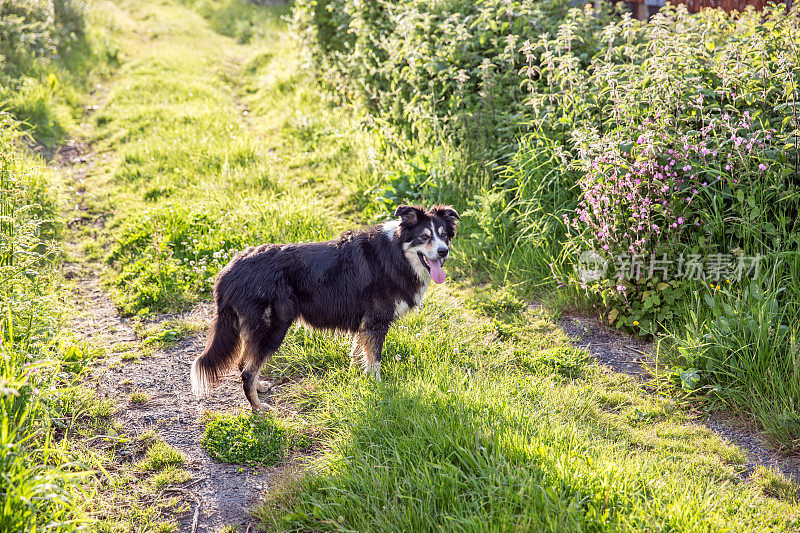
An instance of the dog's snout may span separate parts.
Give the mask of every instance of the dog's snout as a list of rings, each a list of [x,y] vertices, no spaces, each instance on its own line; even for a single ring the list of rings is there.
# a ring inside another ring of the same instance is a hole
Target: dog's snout
[[[440,248],[439,247],[438,252],[439,257],[444,258],[448,256],[449,250],[448,248]]]

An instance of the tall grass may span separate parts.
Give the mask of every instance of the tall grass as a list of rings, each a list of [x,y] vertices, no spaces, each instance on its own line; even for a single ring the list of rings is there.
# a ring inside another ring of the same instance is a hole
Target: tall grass
[[[797,276],[800,272],[800,262],[796,253],[786,254],[761,277],[738,289],[726,285],[709,291],[697,303],[686,310],[687,324],[668,338],[675,353],[669,359],[673,375],[687,392],[706,392],[708,401],[722,403],[726,406],[750,411],[760,422],[769,438],[780,448],[795,451],[800,447],[800,351],[798,347],[798,291]]]
[[[58,240],[60,221],[53,218],[57,205],[43,165],[18,154],[20,134],[14,121],[3,113],[0,117],[0,450],[0,495],[0,530],[10,532],[35,530],[42,531],[76,529],[80,516],[79,488],[83,469],[79,464],[70,464],[69,454],[56,436],[56,422],[60,414],[53,404],[59,393],[52,389],[64,383],[58,376],[63,347],[60,332],[60,305],[57,286],[61,281],[58,268]]]

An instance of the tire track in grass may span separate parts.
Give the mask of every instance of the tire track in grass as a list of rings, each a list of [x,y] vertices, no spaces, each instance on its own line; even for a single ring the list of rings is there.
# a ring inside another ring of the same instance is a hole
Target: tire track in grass
[[[649,369],[656,366],[653,343],[649,343],[610,328],[599,319],[574,315],[564,317],[559,324],[562,330],[570,336],[574,345],[587,350],[600,364],[614,372],[625,374],[640,384],[645,391],[652,394],[658,392],[644,383],[652,377]],[[748,479],[760,467],[777,470],[794,482],[800,482],[800,458],[795,454],[787,455],[775,450],[759,432],[754,423],[725,410],[708,413],[696,412],[694,423],[711,431],[725,441],[734,444],[746,452],[748,462],[742,475],[743,479]]]
[[[210,315],[210,306],[206,304],[198,304],[191,311],[173,315],[163,315],[153,321],[155,325],[162,324],[161,331],[172,321],[191,325],[184,332],[189,331],[189,335],[171,346],[155,350],[152,357],[145,359],[139,363],[124,361],[125,355],[120,353],[111,357],[109,363],[98,370],[101,376],[102,391],[117,399],[120,406],[119,420],[134,433],[154,428],[161,438],[188,456],[189,460],[188,469],[192,472],[193,479],[182,486],[187,493],[181,493],[188,507],[179,515],[181,530],[192,530],[194,500],[191,496],[192,492],[196,493],[201,504],[200,523],[200,530],[211,530],[234,522],[242,531],[251,525],[249,514],[260,489],[271,488],[281,467],[262,469],[255,472],[212,462],[199,445],[202,428],[200,413],[205,408],[231,410],[245,405],[244,399],[235,380],[226,380],[221,388],[210,397],[198,403],[192,399],[189,390],[188,371],[190,362],[202,347],[203,339],[201,331]],[[643,436],[635,440],[629,439],[627,433],[633,428],[621,416],[619,420],[607,420],[603,418],[604,412],[593,410],[594,404],[584,404],[576,398],[578,394],[582,396],[589,393],[591,387],[596,384],[587,383],[584,390],[579,391],[570,380],[566,378],[561,387],[572,387],[576,396],[573,400],[575,410],[591,407],[576,424],[583,424],[589,428],[578,428],[573,432],[575,441],[582,442],[589,439],[583,432],[604,430],[610,435],[608,441],[619,438],[619,447],[628,446],[632,454],[640,453],[639,448],[649,450],[667,443],[667,439],[659,440],[654,437],[648,440]],[[113,305],[106,307],[110,302],[107,296],[101,292],[98,297],[93,298],[91,274],[85,283],[81,282],[79,286],[85,288],[88,295],[85,306],[98,314],[95,323],[110,324],[108,331],[115,329],[128,336],[131,331],[136,332],[133,321],[122,320]],[[409,340],[423,327],[419,322],[425,317],[430,324],[435,324],[445,309],[436,307],[437,317],[430,313],[412,316],[408,320],[417,326],[412,334],[398,333],[394,341],[408,346],[411,354],[420,349]],[[486,391],[498,396],[474,398],[465,393],[462,399],[474,402],[476,407],[497,407],[498,402],[502,405],[512,405],[513,396],[507,394],[508,391],[493,390],[487,384]],[[595,454],[606,462],[613,459],[626,460],[625,466],[630,467],[636,476],[647,476],[651,472],[638,467],[633,460],[628,460],[614,452],[576,447],[576,449],[566,451]],[[725,472],[729,469],[727,462],[737,462],[729,457],[728,450],[717,450],[716,443],[704,443],[712,452],[717,453],[726,464],[719,466],[719,471]],[[299,183],[290,183],[296,175],[287,171],[285,192],[291,195],[299,195]],[[603,399],[602,408],[613,403],[616,409],[629,400],[624,398],[618,402],[611,394],[617,391],[602,391],[608,397]],[[134,355],[146,350],[147,339],[137,335],[131,350]],[[127,395],[134,390],[141,392],[146,396],[146,402],[135,405],[127,400]],[[652,414],[653,418],[673,418],[651,406],[653,412],[647,411],[643,412],[644,425],[650,425],[648,417]],[[499,372],[497,378],[505,379],[508,386],[521,386],[526,384],[522,381],[515,382],[511,374]],[[275,149],[281,157],[296,158],[297,154],[289,152],[284,144],[276,143]],[[413,361],[407,362],[400,361],[394,371],[400,372],[413,373]],[[558,418],[562,413],[556,408],[555,401],[551,399],[554,405],[542,403],[550,411],[542,415]],[[564,459],[570,457],[563,450],[553,449],[554,462],[565,463]],[[507,330],[506,325],[500,323],[496,333],[499,339],[503,336],[514,335],[514,330]],[[555,398],[559,398],[556,393],[543,386],[530,389],[537,394],[551,394]],[[229,192],[235,192],[233,187],[226,189],[222,182],[214,193],[222,196]],[[678,437],[683,438],[682,434],[675,436],[673,450],[681,451],[683,444]],[[302,369],[304,354],[294,353],[296,366]],[[664,428],[676,432],[680,430],[691,430],[691,427],[679,426],[679,420],[675,420],[674,428]],[[111,342],[118,346],[127,346],[121,336],[117,342],[116,332],[111,337]],[[475,364],[481,369],[485,363],[484,358],[475,353]],[[671,452],[661,452],[660,456],[649,452],[642,457],[664,459],[664,455]],[[564,482],[577,483],[577,478],[573,479],[566,475],[575,473],[566,469]],[[291,166],[284,161],[276,161],[273,168],[284,168]],[[616,482],[620,479],[609,473],[602,481]],[[143,5],[155,11],[152,4],[144,2],[136,2],[130,5],[138,6]],[[334,358],[340,350],[328,346],[329,355]],[[638,416],[641,414],[629,408],[625,416]],[[675,500],[663,495],[665,505],[672,505]],[[481,318],[480,327],[489,326],[488,319]],[[414,462],[416,455],[413,454],[404,458],[410,463]],[[387,434],[387,442],[393,442],[395,434]],[[465,317],[460,314],[454,318],[455,323],[460,321]],[[249,128],[254,128],[253,123],[248,119],[245,125]],[[532,437],[535,433],[519,433],[520,436]],[[394,397],[387,393],[386,399],[391,402],[395,401]],[[252,172],[252,166],[247,166],[242,172]],[[348,385],[350,380],[343,380],[343,391]],[[226,87],[227,96],[233,97],[231,89]],[[522,416],[518,421],[521,426],[526,422]],[[467,325],[461,335],[469,335]],[[525,330],[525,334],[529,336],[537,332]],[[163,42],[159,46],[171,46],[170,42]],[[181,141],[178,145],[178,149],[189,141]],[[425,341],[432,345],[435,339],[430,338]],[[92,269],[95,273],[100,265],[93,265]],[[510,345],[508,340],[506,348],[511,349],[517,347]],[[642,505],[648,504],[649,499],[642,499]],[[451,339],[457,346],[461,339]],[[130,170],[146,169],[144,165]],[[459,302],[453,301],[453,308],[458,307]],[[512,434],[515,428],[504,428]],[[650,475],[647,480],[659,478],[657,476]],[[187,197],[183,200],[193,201],[194,197]],[[436,365],[431,361],[427,362],[432,368]],[[609,422],[614,422],[616,426],[608,427]],[[218,62],[208,68],[219,67]],[[121,104],[117,103],[117,110],[122,109]],[[257,107],[248,105],[248,109],[257,109]],[[139,156],[149,155],[145,150]],[[703,459],[691,455],[690,459]],[[423,356],[425,349],[416,355]],[[574,420],[573,416],[569,414],[569,421]],[[676,480],[688,480],[672,476]],[[159,19],[159,24],[168,24]],[[154,130],[145,130],[150,135]],[[542,347],[537,347],[535,356]],[[154,174],[154,178],[160,178],[159,174]],[[563,351],[558,347],[557,355]],[[447,371],[458,371],[457,367]],[[477,337],[475,342],[483,342]],[[357,395],[351,399],[358,401]],[[143,129],[151,126],[144,124]],[[445,461],[441,457],[436,461]],[[145,205],[133,203],[134,206]],[[469,380],[473,374],[468,373]],[[621,506],[619,512],[625,511]],[[201,324],[195,327],[190,324]],[[464,362],[458,359],[457,364]],[[256,194],[249,190],[248,194]],[[404,379],[403,386],[408,383]],[[445,502],[448,506],[453,502]],[[467,346],[461,346],[465,351]],[[367,465],[369,470],[373,465]],[[451,288],[445,289],[449,293]],[[426,376],[417,376],[421,379]],[[129,149],[129,154],[134,151]],[[611,389],[611,384],[606,386]],[[314,143],[316,138],[312,136]]]
[[[98,260],[102,253],[96,239],[108,237],[109,231],[105,222],[118,216],[113,180],[104,164],[118,158],[117,141],[106,142],[100,155],[86,143],[71,141],[61,148],[55,163],[70,191],[66,217],[71,221],[67,244],[70,259],[65,265],[65,273],[74,283],[75,330],[88,342],[105,348],[109,355],[95,367],[91,381],[98,395],[112,399],[117,407],[115,417],[122,435],[131,439],[153,432],[163,441],[180,452],[186,458],[185,469],[192,477],[178,486],[168,486],[152,499],[158,500],[177,495],[181,503],[174,516],[164,516],[176,520],[181,531],[217,531],[227,526],[240,531],[256,531],[251,512],[263,492],[271,486],[276,476],[293,467],[291,456],[271,467],[255,467],[221,463],[212,459],[201,445],[205,411],[233,412],[249,408],[241,391],[238,375],[227,376],[214,394],[198,401],[193,396],[189,379],[190,362],[203,350],[206,329],[214,309],[209,302],[200,302],[188,311],[137,320],[122,317],[110,296],[103,288],[102,271],[107,267]],[[129,83],[130,70],[123,68],[122,75],[111,84]],[[150,3],[128,3],[125,7],[155,10]],[[152,338],[167,340],[153,350]],[[137,39],[137,44],[148,50],[148,39]],[[131,13],[127,18],[130,24],[142,13]],[[106,113],[108,105],[106,101],[95,113]],[[158,41],[157,30],[150,40]]]

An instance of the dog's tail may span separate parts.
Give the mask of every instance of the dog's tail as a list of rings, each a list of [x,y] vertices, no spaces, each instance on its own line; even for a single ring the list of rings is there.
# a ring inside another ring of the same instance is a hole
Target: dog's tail
[[[239,333],[238,317],[233,308],[227,307],[218,308],[210,329],[204,352],[194,360],[191,369],[191,383],[194,394],[198,397],[202,396],[219,383],[221,375],[229,368],[238,355],[241,341]]]

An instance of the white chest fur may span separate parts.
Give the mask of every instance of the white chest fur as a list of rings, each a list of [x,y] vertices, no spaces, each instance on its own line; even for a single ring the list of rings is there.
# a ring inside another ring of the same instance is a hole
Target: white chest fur
[[[410,310],[411,306],[404,300],[396,300],[395,305],[395,317],[398,318],[404,315]],[[426,281],[420,288],[415,295],[414,300],[414,306],[420,306],[423,298],[428,287],[428,283]]]

